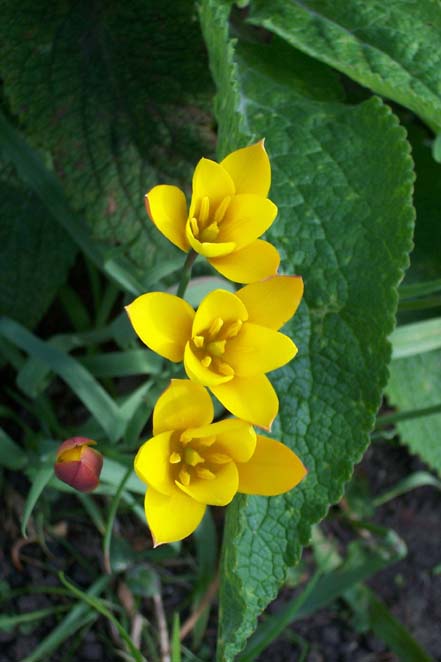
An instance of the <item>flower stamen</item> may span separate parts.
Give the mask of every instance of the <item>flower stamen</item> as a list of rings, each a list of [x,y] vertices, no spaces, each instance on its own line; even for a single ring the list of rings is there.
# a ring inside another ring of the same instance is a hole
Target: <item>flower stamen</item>
[[[186,468],[182,468],[179,472],[179,480],[184,486],[188,486],[191,482],[191,478],[190,474]]]
[[[197,219],[193,217],[193,218],[190,219],[190,224],[191,230],[195,238],[196,236],[196,239],[199,235],[199,228]]]
[[[224,324],[224,320],[222,318],[218,317],[217,317],[211,323],[207,334],[209,339],[214,339],[222,328]]]
[[[199,222],[200,226],[204,227],[209,217],[210,203],[208,196],[204,196],[201,200],[200,205],[199,218]]]
[[[192,448],[186,448],[185,451],[184,455],[185,463],[193,467],[197,465],[205,462],[204,458],[195,450]]]
[[[219,205],[215,213],[214,217],[214,221],[217,225],[221,223],[230,204],[232,197],[230,196],[226,196]]]
[[[196,468],[196,475],[200,478],[207,480],[212,480],[216,477],[214,473],[209,470],[209,469],[200,467],[202,468]]]

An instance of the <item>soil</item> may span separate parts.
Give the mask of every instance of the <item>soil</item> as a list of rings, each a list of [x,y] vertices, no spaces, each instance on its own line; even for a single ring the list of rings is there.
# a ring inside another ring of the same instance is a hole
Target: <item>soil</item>
[[[19,514],[27,488],[26,479],[10,474],[4,477],[3,486],[5,505],[0,523],[0,597],[10,589],[23,589],[23,594],[2,604],[1,613],[21,613],[69,603],[66,597],[43,594],[29,594],[27,586],[60,586],[56,572],[62,570],[77,584],[86,588],[103,572],[101,537],[80,508],[76,499],[65,497],[56,503],[61,523],[56,533],[45,539],[46,548],[33,539],[18,550],[19,532]],[[418,488],[376,509],[373,521],[398,533],[408,546],[408,554],[404,559],[375,576],[369,585],[435,660],[441,660],[441,574],[433,574],[433,568],[441,563],[441,542],[440,529],[441,493],[432,488]],[[303,660],[310,662],[388,662],[398,658],[388,651],[384,643],[370,634],[358,634],[351,625],[351,615],[343,603],[337,603],[292,626],[260,656],[259,661],[292,662]],[[372,445],[355,473],[367,482],[372,496],[379,494],[413,472],[425,467],[404,448],[385,441]],[[104,619],[99,619],[81,630],[69,643],[46,659],[51,662],[74,660],[97,662],[119,660],[117,637]],[[17,662],[24,659],[55,626],[58,618],[54,616],[34,624],[0,632],[0,662]],[[171,582],[165,585],[163,596],[165,613],[170,617],[177,605],[182,603],[188,590],[184,580],[180,583]],[[138,524],[128,519],[124,537],[138,551],[149,545]],[[214,659],[215,625],[213,612],[199,659],[210,662]],[[175,559],[166,572],[181,577],[188,573],[192,548],[184,546],[183,558]],[[142,601],[143,613],[155,627],[156,614],[152,600],[147,598]],[[294,590],[284,589],[280,596],[269,608],[273,611],[294,595]],[[324,526],[329,535],[345,537],[347,533],[339,526],[332,525],[332,519]]]

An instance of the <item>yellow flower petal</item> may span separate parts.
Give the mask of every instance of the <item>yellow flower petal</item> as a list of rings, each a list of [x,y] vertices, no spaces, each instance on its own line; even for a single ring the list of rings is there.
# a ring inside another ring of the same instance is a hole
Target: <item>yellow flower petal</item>
[[[155,436],[141,446],[135,458],[134,465],[135,471],[139,479],[163,494],[171,494],[174,489],[174,481],[171,474],[169,459],[171,452],[171,446],[170,444],[172,432],[168,431]]]
[[[147,521],[153,537],[155,547],[161,544],[178,541],[193,533],[200,523],[204,514],[206,506],[194,500],[176,487],[170,495],[163,495],[152,488],[148,488],[145,499],[145,510]]]
[[[203,504],[220,506],[224,506],[230,503],[237,491],[239,482],[238,471],[234,462],[226,464],[219,465],[214,478],[210,480],[201,478],[193,479],[188,486],[180,485],[180,489],[198,502]]]
[[[246,378],[242,377],[235,377],[229,382],[223,384],[210,387],[213,393],[228,411],[239,418],[249,422],[265,429],[270,429],[273,421],[278,414],[279,403],[277,395],[268,378],[264,374]]]
[[[307,472],[299,458],[285,445],[272,439],[257,435],[257,443],[255,453],[247,463],[238,464],[239,476],[239,492],[256,495],[271,496],[287,492],[299,483],[305,476]]]
[[[186,373],[190,379],[200,384],[210,387],[214,385],[221,384],[231,380],[232,376],[218,374],[203,365],[194,353],[189,343],[187,343],[184,354],[184,365]]]
[[[157,435],[164,431],[179,430],[208,425],[213,420],[214,412],[211,398],[207,391],[199,384],[186,380],[173,379],[168,387],[159,398],[154,408],[153,415],[153,434]]]
[[[251,193],[266,197],[269,191],[271,182],[271,172],[269,159],[264,146],[264,141],[262,140],[257,143],[248,147],[234,151],[221,161],[221,165],[231,176],[234,182],[237,193]]]
[[[196,313],[193,324],[192,331],[192,335],[195,336],[208,329],[214,320],[220,318],[224,323],[233,322],[239,319],[243,321],[247,320],[248,314],[244,305],[233,293],[218,289],[208,294],[202,301]]]
[[[133,301],[126,309],[135,332],[143,342],[155,352],[174,362],[178,362],[183,360],[185,345],[191,334],[191,329],[194,316],[194,310],[188,303],[174,295],[158,292],[143,294]]]
[[[185,226],[185,230],[186,238],[190,246],[198,253],[208,258],[227,255],[236,249],[236,245],[234,242],[221,242],[217,243],[213,242],[200,242],[196,237],[195,239],[191,225],[191,220],[189,219]]]
[[[265,232],[272,224],[277,215],[277,208],[275,204],[268,199],[254,194],[241,194],[233,197],[220,226],[220,230],[217,240],[220,242],[234,242],[237,250],[253,242]]]
[[[215,443],[210,447],[210,452],[217,453],[224,453],[231,457],[234,461],[241,462],[246,462],[254,453],[256,442],[256,433],[251,425],[242,420],[233,418],[229,418],[212,424],[187,430],[187,434],[193,439],[203,438],[207,438],[212,436],[216,437]]]
[[[247,322],[243,324],[239,334],[228,342],[223,358],[234,370],[238,377],[249,377],[261,373],[265,373],[278,368],[289,362],[297,354],[297,348],[289,337],[266,327]]]
[[[280,261],[279,253],[273,245],[265,241],[258,239],[243,248],[223,257],[219,257],[209,258],[210,264],[227,279],[240,283],[248,283],[255,282],[276,274]]]
[[[198,163],[194,172],[192,184],[192,202],[190,210],[190,217],[197,201],[206,196],[208,197],[211,206],[216,209],[225,197],[234,195],[235,191],[235,187],[232,179],[228,172],[219,164],[209,159],[203,158]]]
[[[303,279],[298,276],[280,276],[276,275],[261,282],[254,282],[238,290],[236,294],[245,305],[249,314],[249,321],[276,330],[285,324],[294,314],[301,300],[303,293]]]
[[[145,197],[145,202],[147,213],[153,222],[162,234],[180,249],[187,252],[190,247],[185,232],[185,226],[187,218],[187,206],[185,196],[181,190],[175,186],[165,185],[159,185],[150,190]]]

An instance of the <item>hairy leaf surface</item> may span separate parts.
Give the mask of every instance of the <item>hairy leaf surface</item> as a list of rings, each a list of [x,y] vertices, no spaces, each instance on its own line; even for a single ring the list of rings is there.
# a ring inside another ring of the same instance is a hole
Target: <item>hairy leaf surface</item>
[[[255,627],[256,617],[275,596],[284,579],[287,566],[298,561],[302,546],[308,542],[311,528],[342,495],[344,486],[366,447],[385,383],[390,350],[387,338],[393,327],[397,298],[396,287],[408,262],[414,217],[411,201],[413,174],[408,142],[393,113],[377,97],[353,108],[338,102],[334,93],[327,102],[308,87],[311,69],[318,66],[277,39],[270,44],[239,44],[235,53],[227,32],[227,7],[213,0],[205,0],[200,14],[218,88],[217,107],[221,154],[265,136],[273,170],[271,197],[279,207],[279,216],[267,236],[281,251],[283,272],[301,274],[305,282],[305,298],[299,312],[285,328],[299,346],[299,355],[290,365],[271,376],[280,397],[280,415],[272,434],[297,451],[310,472],[300,487],[283,496],[270,498],[239,496],[229,508],[223,554],[220,618],[219,660],[233,660]]]
[[[193,3],[182,0],[117,2],[86,2],[25,0],[18,11],[14,0],[0,0],[0,61],[7,99],[34,144],[51,152],[55,169],[62,179],[69,200],[74,209],[84,214],[98,238],[107,240],[111,245],[123,246],[144,270],[159,261],[158,249],[174,250],[147,219],[144,207],[144,193],[156,183],[189,183],[194,162],[212,149],[210,116],[205,110],[212,86],[209,75],[203,43]]]
[[[441,3],[436,0],[350,0],[294,0],[290,2],[283,0],[252,0],[251,5],[251,21],[273,31],[301,50],[341,71],[359,83],[411,109],[437,131],[441,129]]]

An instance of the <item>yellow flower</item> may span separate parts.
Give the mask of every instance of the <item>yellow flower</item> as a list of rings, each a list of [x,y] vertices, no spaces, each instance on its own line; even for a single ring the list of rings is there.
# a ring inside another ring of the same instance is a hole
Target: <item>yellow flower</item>
[[[126,308],[135,331],[142,341],[154,351],[174,362],[184,361],[185,370],[191,380],[209,387],[213,393],[228,410],[237,417],[264,428],[269,429],[278,411],[278,397],[265,373],[280,367],[295,357],[297,349],[291,339],[277,331],[294,313],[300,301],[303,291],[303,280],[298,276],[274,276],[263,281],[247,285],[234,294],[223,290],[215,290],[204,298],[196,313],[188,303],[174,295],[158,292],[143,294]]]
[[[160,231],[175,245],[186,252],[192,249],[206,257],[212,266],[225,277],[235,282],[246,283],[257,281],[276,273],[280,260],[277,250],[270,243],[258,239],[272,224],[277,214],[277,206],[267,198],[271,181],[270,163],[262,140],[254,145],[234,151],[219,163],[202,157],[193,174],[191,205],[188,211],[184,193],[177,186],[165,185],[156,186],[146,194],[145,202],[148,215]]]
[[[290,490],[304,478],[307,471],[297,456],[287,447],[278,441],[257,435],[251,425],[239,419],[227,419],[213,424],[213,406],[209,394],[202,386],[186,380],[172,380],[170,385],[157,401],[153,414],[153,437],[142,445],[135,459],[135,470],[140,480],[148,485],[145,500],[146,517],[156,546],[160,544],[179,540],[191,534],[198,526],[203,516],[207,505],[223,506],[229,503],[237,492],[268,496],[280,494]]]

